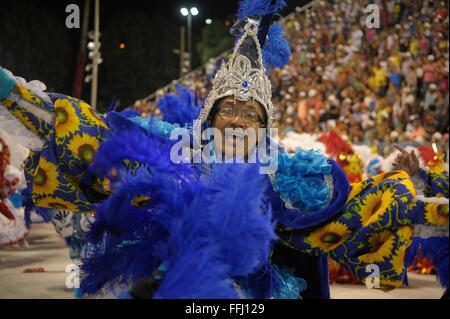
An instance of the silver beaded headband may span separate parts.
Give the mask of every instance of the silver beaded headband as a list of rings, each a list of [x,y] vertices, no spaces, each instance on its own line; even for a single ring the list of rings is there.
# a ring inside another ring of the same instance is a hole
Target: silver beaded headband
[[[212,88],[207,97],[196,124],[198,130],[206,122],[213,106],[216,101],[224,97],[233,96],[237,99],[243,101],[247,101],[253,99],[259,102],[264,108],[267,115],[268,123],[267,122],[268,135],[271,136],[271,130],[273,123],[273,106],[271,100],[271,83],[265,72],[263,63],[261,46],[257,37],[258,26],[252,19],[245,25],[243,34],[235,46],[232,58],[227,63],[223,63],[212,82]],[[247,37],[251,37],[255,43],[257,52],[257,61],[258,67],[253,68],[251,62],[248,57],[240,53],[239,49]]]

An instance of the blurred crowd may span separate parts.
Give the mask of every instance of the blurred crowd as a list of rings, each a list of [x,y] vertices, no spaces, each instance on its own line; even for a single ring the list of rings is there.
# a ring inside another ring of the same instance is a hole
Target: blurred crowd
[[[375,1],[379,9],[379,28],[368,28],[366,24],[370,13],[364,13],[367,3],[363,1],[327,1],[303,15],[295,15],[286,22],[287,35],[293,48],[293,56],[289,65],[274,74],[275,87],[274,104],[278,106],[277,119],[281,133],[291,130],[301,133],[319,133],[332,128],[354,143],[401,142],[413,141],[419,143],[434,142],[448,144],[448,15],[446,2],[433,1],[393,1]]]
[[[288,132],[318,134],[332,129],[353,143],[363,143],[372,145],[414,142],[420,144],[436,143],[444,154],[448,150],[448,126],[449,107],[448,84],[448,1],[406,0],[372,1],[358,0],[334,1],[321,1],[309,10],[295,13],[285,19],[286,36],[291,44],[292,56],[290,63],[282,69],[272,71],[273,89],[273,102],[276,108],[276,122],[281,138]],[[205,98],[220,59],[216,59],[182,78],[182,84],[190,86],[201,98]],[[140,106],[143,111],[159,113],[154,100]],[[369,4],[375,4],[379,10],[365,10]],[[165,92],[161,91],[156,94],[156,99]],[[369,28],[378,22],[375,28]]]

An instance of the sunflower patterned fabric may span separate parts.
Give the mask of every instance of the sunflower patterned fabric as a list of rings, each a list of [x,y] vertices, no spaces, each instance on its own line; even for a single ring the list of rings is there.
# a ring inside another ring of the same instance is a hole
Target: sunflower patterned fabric
[[[449,198],[449,175],[447,171],[444,171],[443,167],[438,166],[432,167],[428,170],[423,169],[419,169],[418,174],[419,178],[424,182],[425,186],[423,191],[425,196],[430,197],[442,197]],[[422,209],[425,213],[421,217],[420,223],[427,225],[435,225],[448,226],[449,222],[449,206],[445,204],[435,203],[427,203],[417,202],[414,208],[418,210]]]
[[[21,100],[32,107],[22,107],[23,104],[9,96],[0,101],[3,106],[29,129],[45,141],[43,149],[31,151],[26,161],[25,169],[28,186],[32,195],[32,199],[36,206],[71,211],[91,212],[95,210],[95,197],[106,192],[104,185],[107,181],[94,179],[86,171],[107,131],[108,127],[104,118],[83,101],[61,94],[48,93],[49,101],[41,98],[20,84],[16,84],[15,89]],[[52,117],[50,123],[43,118],[40,114],[48,114]]]
[[[449,222],[449,205],[436,202],[416,202],[413,206],[413,210],[425,212],[419,216],[420,218],[419,223],[425,225],[414,230],[414,236],[412,245],[408,249],[406,256],[406,266],[418,267],[422,273],[430,273],[432,269],[435,270],[438,281],[444,288],[448,289],[449,285],[449,266],[448,268],[449,256],[448,228]],[[422,192],[425,197],[444,197],[448,199],[449,192],[448,181],[448,172],[444,171],[443,162],[428,166],[428,170],[420,169],[416,175],[421,181],[418,192]],[[438,227],[429,227],[430,225]]]
[[[424,193],[429,196],[443,197],[448,198],[449,196],[449,172],[445,171],[443,167],[431,167],[428,171],[423,169],[419,169],[418,176],[423,180],[425,184],[425,188]]]
[[[424,220],[423,202],[413,202],[416,192],[408,174],[402,171],[395,171],[374,176],[362,182],[352,184],[350,193],[344,206],[339,215],[321,226],[308,230],[298,230],[286,228],[279,229],[280,239],[287,245],[293,248],[309,254],[328,253],[331,258],[349,270],[362,281],[372,272],[366,272],[366,267],[372,264],[378,265],[380,272],[380,288],[390,289],[401,286],[405,272],[404,261],[405,251],[411,243],[413,231],[413,224],[427,223],[431,225],[440,224],[434,220]]]

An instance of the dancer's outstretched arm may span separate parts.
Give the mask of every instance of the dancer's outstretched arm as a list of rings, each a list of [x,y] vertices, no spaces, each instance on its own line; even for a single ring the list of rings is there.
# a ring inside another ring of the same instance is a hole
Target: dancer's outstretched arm
[[[101,181],[86,173],[88,166],[93,160],[100,143],[104,140],[108,128],[105,118],[83,101],[62,94],[46,93],[34,82],[27,83],[21,79],[15,77],[4,69],[0,68],[0,108],[1,114],[10,113],[44,142],[41,149],[32,151],[26,163],[26,175],[28,185],[31,189],[32,199],[36,206],[40,207],[62,209],[72,211],[92,212],[95,208],[95,203],[105,196]]]
[[[378,267],[379,272],[380,286],[388,289],[400,286],[405,272],[404,259],[405,253],[417,231],[422,228],[435,229],[446,227],[448,232],[448,216],[444,225],[437,225],[436,220],[431,220],[428,216],[441,207],[434,203],[426,203],[423,198],[417,197],[416,187],[410,174],[415,176],[418,168],[413,165],[413,172],[403,165],[398,170],[374,176],[359,183],[352,184],[349,193],[344,192],[345,200],[331,211],[328,210],[340,196],[333,196],[326,206],[321,209],[304,212],[300,209],[306,205],[299,205],[294,202],[293,208],[279,207],[274,207],[274,215],[279,221],[278,233],[282,242],[292,248],[308,254],[316,255],[325,253],[342,265],[350,270],[363,281],[372,274],[374,268]],[[297,198],[306,200],[317,199],[321,189],[312,192],[307,189],[300,192],[298,187],[286,193],[295,182],[292,178],[283,182],[286,187],[282,188],[284,197],[288,199],[293,198],[291,194],[299,194]],[[335,187],[339,177],[332,173],[334,189],[342,190],[342,186]],[[300,167],[300,163],[288,163],[288,167]],[[304,224],[308,221],[318,220],[321,222]],[[323,213],[327,213],[327,218],[323,219]],[[413,158],[405,160],[414,163]],[[307,168],[311,171],[312,162]],[[276,175],[275,181],[281,177]],[[290,216],[289,220],[283,217]],[[295,220],[302,221],[296,224]]]

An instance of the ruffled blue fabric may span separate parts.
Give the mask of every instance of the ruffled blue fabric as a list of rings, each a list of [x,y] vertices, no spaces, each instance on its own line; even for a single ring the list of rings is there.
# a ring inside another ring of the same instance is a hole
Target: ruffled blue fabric
[[[4,69],[0,67],[0,100],[7,98],[11,91],[14,87],[16,83],[14,79],[9,76]]]
[[[171,134],[173,130],[182,128],[179,124],[173,124],[154,118],[144,118],[137,116],[129,119],[144,128],[155,136],[166,139],[169,139]]]
[[[334,188],[332,197],[327,205],[321,210],[314,213],[306,213],[295,208],[293,209],[287,208],[279,193],[272,189],[268,190],[269,194],[268,194],[273,210],[273,215],[276,221],[284,226],[299,230],[316,226],[336,216],[344,206],[350,191],[350,185],[345,174],[336,162],[332,160],[328,160],[328,162],[331,166],[331,172]]]
[[[276,299],[298,299],[301,292],[307,288],[307,284],[305,280],[299,277],[295,277],[293,270],[288,268],[279,268],[275,265],[274,267],[277,271],[278,279],[282,284],[280,285],[280,289],[273,297]]]
[[[279,192],[281,197],[288,205],[298,209],[303,213],[313,213],[323,209],[329,204],[329,190],[323,176],[331,174],[331,166],[324,155],[315,151],[306,151],[299,149],[294,155],[284,152],[280,153],[277,173],[276,173],[273,186],[275,191]]]

